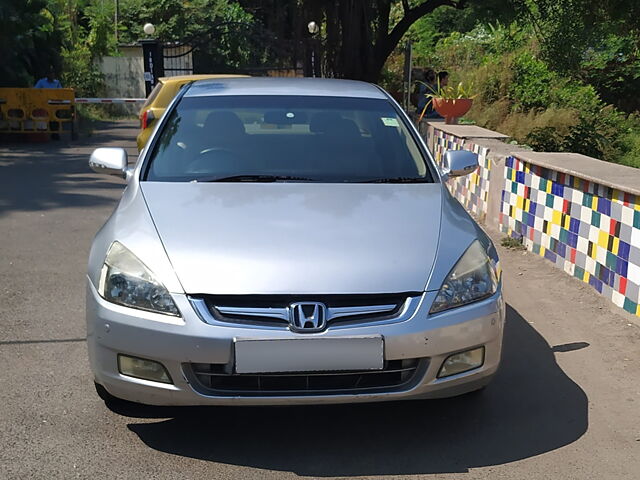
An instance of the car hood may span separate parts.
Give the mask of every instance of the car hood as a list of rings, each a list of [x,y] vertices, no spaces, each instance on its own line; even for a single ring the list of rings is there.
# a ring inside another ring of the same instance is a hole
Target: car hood
[[[440,184],[320,184],[298,183],[185,183],[141,182],[141,188],[154,223],[173,267],[186,293],[196,294],[342,294],[389,293],[423,291],[434,262],[438,246],[441,216],[442,188]]]

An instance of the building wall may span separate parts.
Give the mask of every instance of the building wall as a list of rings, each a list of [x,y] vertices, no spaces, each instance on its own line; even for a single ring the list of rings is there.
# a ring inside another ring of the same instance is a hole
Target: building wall
[[[101,73],[104,75],[105,85],[104,98],[145,98],[144,71],[142,56],[139,56],[103,57],[99,65]],[[113,113],[120,114],[137,115],[140,108],[140,104],[123,104],[121,105],[108,105]]]

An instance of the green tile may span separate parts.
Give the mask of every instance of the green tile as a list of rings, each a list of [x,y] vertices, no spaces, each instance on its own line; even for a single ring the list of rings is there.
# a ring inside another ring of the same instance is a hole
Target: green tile
[[[590,208],[592,207],[592,203],[593,195],[588,193],[584,193],[583,196],[583,200],[582,202],[583,206],[589,207]]]
[[[568,240],[568,232],[566,229],[562,228],[561,227],[560,232],[559,239],[561,243],[567,244],[568,243],[567,238]]]
[[[617,261],[617,257],[612,253],[611,252],[607,252],[606,257],[606,266],[611,269],[615,271]]]
[[[591,225],[592,225],[599,228],[600,227],[601,215],[600,213],[594,210],[592,212]]]
[[[585,272],[584,269],[578,266],[575,266],[574,269],[574,276],[582,280]]]
[[[540,190],[544,192],[546,191],[547,181],[547,180],[541,177],[540,176],[539,189]]]
[[[554,195],[552,194],[547,194],[546,197],[546,206],[549,207],[553,208],[554,202]]]
[[[512,182],[511,189],[512,193],[517,194],[518,185],[517,182]]]
[[[624,310],[625,310],[630,313],[635,314],[638,306],[638,304],[632,301],[628,298],[625,298],[624,307],[623,305]]]
[[[540,245],[538,244],[533,244],[532,249],[532,253],[539,255],[540,253]]]
[[[640,211],[636,210],[635,212],[634,210],[634,215],[633,226],[636,228],[640,229]]]

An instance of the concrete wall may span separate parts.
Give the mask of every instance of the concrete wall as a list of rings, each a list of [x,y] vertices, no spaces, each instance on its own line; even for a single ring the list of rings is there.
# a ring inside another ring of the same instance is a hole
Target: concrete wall
[[[104,97],[109,98],[145,98],[144,72],[142,55],[138,56],[103,57],[100,63],[99,67],[104,76],[105,82],[105,88]],[[117,113],[137,115],[140,108],[140,104],[133,104],[129,105],[110,105],[109,107],[118,109]]]
[[[465,149],[479,153],[480,167],[476,173],[449,181],[448,186],[453,195],[479,220],[523,242],[528,250],[545,258],[569,274],[592,286],[595,290],[629,313],[640,316],[640,170],[605,162],[582,155],[567,153],[538,153],[506,143],[507,136],[474,126],[445,124],[437,122],[424,122],[419,128],[438,163],[447,149]]]

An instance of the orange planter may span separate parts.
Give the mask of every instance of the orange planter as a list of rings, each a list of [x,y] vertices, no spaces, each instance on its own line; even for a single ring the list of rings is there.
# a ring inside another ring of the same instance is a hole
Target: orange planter
[[[445,122],[449,124],[454,123],[456,119],[466,114],[470,110],[473,103],[473,99],[451,99],[433,98],[433,107],[439,114],[445,118]]]

